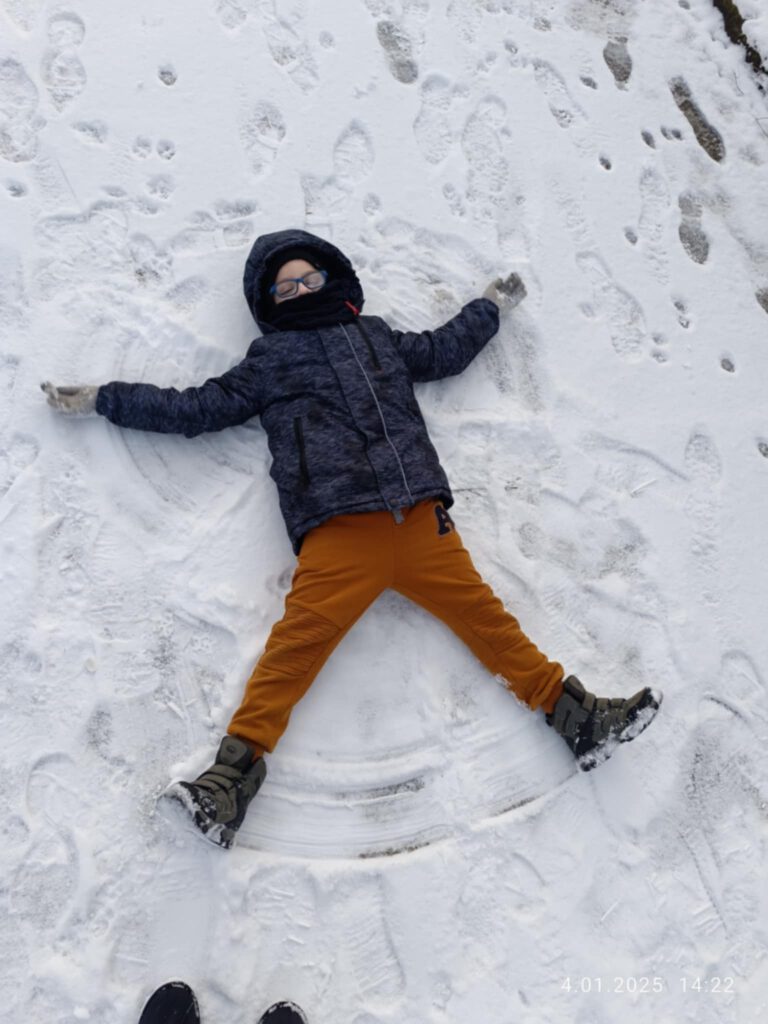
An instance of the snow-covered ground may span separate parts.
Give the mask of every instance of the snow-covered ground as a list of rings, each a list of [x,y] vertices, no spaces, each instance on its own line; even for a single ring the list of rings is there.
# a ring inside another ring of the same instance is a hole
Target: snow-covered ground
[[[764,63],[768,62],[768,11],[763,0],[738,0],[737,7],[744,20],[744,33],[747,40],[762,56]]]
[[[709,0],[344,0],[134,0],[129,4],[0,0],[0,722],[0,1019],[28,1024],[131,1024],[152,988],[172,976],[197,988],[206,1024],[250,1024],[277,997],[303,1003],[313,1024],[565,1024],[753,1022],[768,1011],[768,734],[766,606],[768,451],[768,104]],[[48,408],[37,385],[139,380],[178,387],[200,382],[238,362],[255,332],[240,287],[244,255],[258,233],[303,226],[345,248],[358,267],[370,312],[418,329],[444,321],[500,272],[519,271],[529,296],[462,376],[420,387],[419,399],[457,498],[453,514],[479,569],[538,644],[601,695],[626,695],[647,684],[662,686],[666,700],[654,727],[592,774],[577,773],[562,740],[502,689],[444,626],[396,594],[384,594],[337,650],[294,715],[235,849],[227,854],[167,824],[154,800],[171,775],[205,768],[282,605],[295,563],[277,506],[265,436],[258,423],[195,439],[121,431],[102,419],[67,421]],[[766,22],[762,4],[748,0],[753,29]]]

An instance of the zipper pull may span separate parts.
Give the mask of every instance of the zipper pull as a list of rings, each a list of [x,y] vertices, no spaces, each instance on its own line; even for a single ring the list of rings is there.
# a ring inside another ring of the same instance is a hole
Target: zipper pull
[[[393,509],[393,514],[396,524],[400,524],[404,521],[404,517],[401,509]]]

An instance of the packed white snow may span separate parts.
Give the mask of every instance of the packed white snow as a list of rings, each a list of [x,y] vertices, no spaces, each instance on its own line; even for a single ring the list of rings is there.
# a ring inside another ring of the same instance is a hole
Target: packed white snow
[[[0,1019],[27,1024],[132,1024],[155,986],[177,976],[197,989],[205,1024],[252,1024],[276,998],[303,1004],[313,1024],[742,1023],[763,1018],[768,1007],[768,719],[765,567],[768,563],[768,102],[709,0],[347,0],[136,0],[126,4],[0,0],[0,759]],[[622,696],[652,684],[666,695],[655,724],[591,774],[579,773],[561,738],[499,685],[445,626],[396,594],[384,594],[338,648],[293,716],[234,850],[224,853],[157,813],[155,799],[169,781],[206,768],[283,604],[295,565],[270,476],[266,437],[258,422],[194,439],[119,430],[103,419],[68,420],[47,407],[38,383],[97,384],[116,379],[187,387],[238,363],[256,332],[241,291],[242,263],[258,233],[300,226],[330,239],[353,258],[367,295],[365,311],[418,330],[444,322],[500,273],[519,272],[529,294],[463,375],[420,387],[417,395],[457,497],[452,514],[478,568],[537,644],[600,696]],[[748,2],[753,29],[765,24],[761,3]]]
[[[768,63],[768,11],[762,0],[738,0],[737,7],[744,20],[743,31],[748,42],[761,54],[764,64]]]

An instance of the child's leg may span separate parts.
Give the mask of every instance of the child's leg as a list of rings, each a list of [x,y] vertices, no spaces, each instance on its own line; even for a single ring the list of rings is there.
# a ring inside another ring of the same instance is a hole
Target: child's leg
[[[286,598],[284,618],[274,625],[262,656],[247,683],[243,700],[226,731],[256,746],[258,754],[272,750],[285,729],[292,709],[305,693],[325,662],[344,635],[382,591],[391,584],[392,572],[392,516],[388,511],[336,516],[309,532],[304,540],[290,590]]]
[[[510,614],[477,572],[450,517],[439,502],[427,502],[412,508],[396,534],[396,559],[394,588],[445,622],[461,637],[492,673],[502,675],[513,692],[533,709],[541,708],[549,713],[562,692],[563,668],[559,663],[550,661],[522,631],[517,620]]]

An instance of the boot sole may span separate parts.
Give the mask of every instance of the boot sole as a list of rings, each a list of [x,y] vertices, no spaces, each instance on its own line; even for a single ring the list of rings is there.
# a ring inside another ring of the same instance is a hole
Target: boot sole
[[[578,767],[583,771],[589,771],[601,765],[609,759],[620,743],[630,742],[638,736],[651,724],[657,713],[663,700],[663,694],[661,690],[648,688],[647,693],[636,716],[618,736],[614,735],[607,738],[605,742],[598,747],[594,748],[577,760]]]
[[[161,799],[165,798],[181,805],[186,812],[194,828],[188,830],[195,835],[206,840],[210,843],[224,849],[230,849],[235,843],[236,831],[211,821],[205,814],[190,792],[182,783],[176,782],[167,788],[161,795]]]

